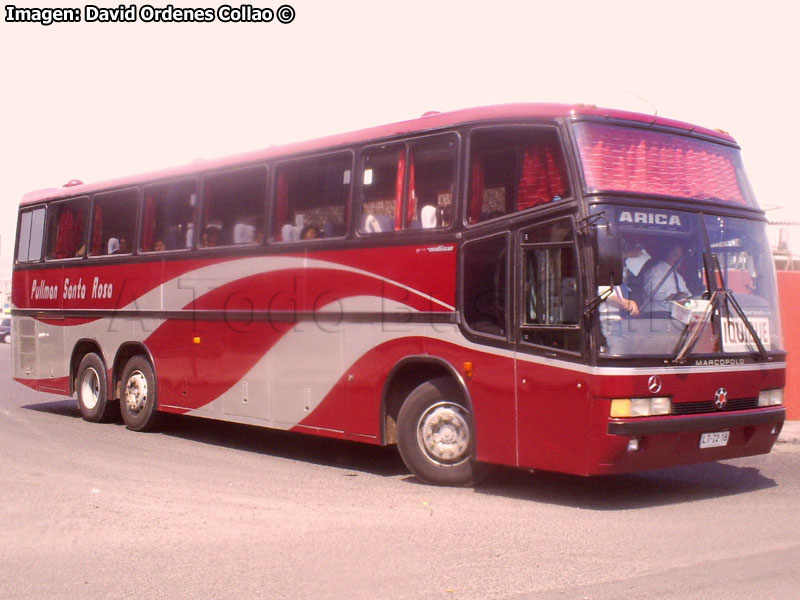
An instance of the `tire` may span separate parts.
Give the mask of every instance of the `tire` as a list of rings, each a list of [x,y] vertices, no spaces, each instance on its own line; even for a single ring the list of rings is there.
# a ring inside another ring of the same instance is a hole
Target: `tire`
[[[81,361],[77,373],[76,384],[78,403],[81,414],[86,421],[95,422],[107,422],[115,420],[118,413],[118,403],[108,398],[108,387],[107,374],[104,363],[100,356],[95,353],[87,353]]]
[[[157,409],[157,389],[154,371],[148,360],[138,354],[130,358],[124,368],[121,380],[120,405],[123,420],[128,429],[135,431],[151,431],[157,428],[161,416]]]
[[[437,485],[464,486],[473,485],[481,480],[488,472],[488,467],[475,460],[475,438],[471,415],[465,407],[461,390],[449,378],[438,378],[420,385],[411,392],[402,405],[398,417],[398,449],[405,464],[416,477],[427,483]]]
[[[7,344],[10,344],[11,342],[11,335],[10,333],[3,335],[3,342]]]

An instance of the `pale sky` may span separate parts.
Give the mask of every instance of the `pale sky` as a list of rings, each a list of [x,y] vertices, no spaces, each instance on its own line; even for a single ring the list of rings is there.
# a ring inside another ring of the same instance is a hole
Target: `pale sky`
[[[381,2],[287,0],[297,11],[294,23],[128,24],[0,24],[2,190],[0,227],[2,276],[8,272],[19,200],[29,190],[58,186],[75,177],[88,182],[419,116],[422,112],[519,101],[580,102],[657,114],[731,132],[742,146],[745,164],[760,204],[770,209],[769,218],[800,220],[800,199],[794,189],[800,125],[797,118],[799,41],[797,12],[790,2],[595,2],[426,1]],[[16,6],[83,7],[85,2],[22,2]],[[174,7],[219,7],[223,2],[175,1]],[[278,9],[282,0],[248,0],[255,6]],[[93,0],[92,4],[114,7],[120,3]]]

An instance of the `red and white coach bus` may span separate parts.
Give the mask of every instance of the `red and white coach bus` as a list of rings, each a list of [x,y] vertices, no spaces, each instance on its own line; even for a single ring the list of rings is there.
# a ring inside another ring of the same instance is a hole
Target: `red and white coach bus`
[[[20,206],[13,286],[14,379],[35,389],[77,397],[82,416],[93,422],[122,417],[130,430],[150,430],[164,411],[380,444],[396,444],[409,469],[424,482],[470,484],[488,462],[586,475],[616,473],[768,453],[783,425],[785,365],[774,274],[763,215],[749,187],[735,141],[725,133],[662,118],[579,105],[520,104],[463,110],[98,184],[78,182],[28,194]]]

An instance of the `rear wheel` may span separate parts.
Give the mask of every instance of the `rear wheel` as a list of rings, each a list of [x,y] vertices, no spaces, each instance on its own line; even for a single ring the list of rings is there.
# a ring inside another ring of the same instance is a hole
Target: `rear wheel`
[[[99,355],[95,353],[88,353],[82,359],[78,369],[77,380],[77,394],[80,411],[84,419],[91,422],[107,422],[113,420],[117,415],[118,404],[108,398],[108,386],[105,366]]]
[[[411,392],[401,407],[398,417],[398,448],[405,463],[415,476],[428,483],[439,485],[471,485],[476,483],[487,473],[487,467],[475,461],[475,439],[471,416],[464,405],[462,392],[449,378],[439,378],[420,385]]]
[[[12,334],[8,333],[3,336],[3,342],[9,344],[11,343],[11,335]]]
[[[123,419],[128,428],[135,431],[150,431],[157,427],[160,415],[157,410],[157,390],[154,372],[149,362],[143,356],[134,356],[128,360],[123,373],[121,381],[122,386],[121,390],[120,407]]]

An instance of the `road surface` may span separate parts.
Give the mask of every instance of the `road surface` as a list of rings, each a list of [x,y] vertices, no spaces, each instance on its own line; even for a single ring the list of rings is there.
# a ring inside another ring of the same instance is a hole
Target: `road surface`
[[[771,455],[625,476],[590,479],[501,468],[477,489],[449,489],[424,486],[408,474],[394,450],[183,417],[169,417],[161,433],[137,434],[118,424],[95,425],[81,420],[74,400],[34,392],[10,380],[9,346],[0,344],[0,599],[226,598],[401,599],[483,600],[502,599],[743,599],[800,598],[800,445],[781,444]]]

